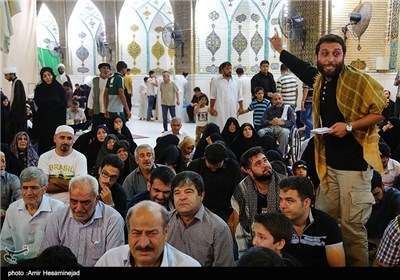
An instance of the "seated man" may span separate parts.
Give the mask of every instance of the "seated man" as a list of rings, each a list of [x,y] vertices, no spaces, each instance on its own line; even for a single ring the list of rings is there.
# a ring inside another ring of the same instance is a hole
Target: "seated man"
[[[391,150],[389,146],[384,142],[379,142],[379,150],[382,164],[384,169],[384,173],[382,176],[382,180],[383,186],[384,188],[391,187],[393,186],[394,178],[398,175],[400,174],[400,163],[391,157]]]
[[[171,186],[176,209],[171,213],[171,217],[169,223],[169,231],[174,234],[168,234],[167,238],[167,242],[178,249],[196,259],[204,267],[216,267],[220,266],[229,267],[233,265],[233,240],[228,226],[220,217],[213,213],[202,204],[205,195],[204,188],[204,182],[200,175],[192,171],[182,171],[175,176]]]
[[[71,107],[67,108],[67,124],[71,126],[75,131],[80,130],[84,130],[88,129],[90,125],[90,121],[87,121],[83,108],[79,108],[79,102],[76,100],[74,100]]]
[[[69,248],[77,257],[78,263],[88,267],[94,266],[95,264],[105,252],[112,248],[120,246],[125,243],[124,232],[124,222],[122,216],[113,208],[99,201],[99,188],[98,181],[90,175],[80,175],[71,179],[69,183],[69,204],[61,208],[52,215],[47,220],[44,230],[44,234],[40,249],[40,253],[50,246],[59,245],[63,245]]]
[[[127,198],[125,192],[122,187],[117,181],[118,177],[123,173],[124,163],[116,154],[109,154],[102,160],[101,165],[98,170],[98,177],[99,189],[100,201],[113,208],[119,212],[124,219],[127,210],[126,205]]]
[[[375,199],[375,203],[372,207],[372,212],[368,221],[365,226],[367,230],[368,236],[369,245],[373,248],[375,243],[375,248],[378,246],[385,230],[391,220],[400,214],[400,191],[394,188],[389,187],[385,188],[383,186],[382,177],[379,172],[374,170],[373,177],[371,181],[371,191]]]
[[[182,142],[185,137],[189,136],[187,133],[181,130],[182,126],[182,123],[180,118],[176,117],[173,117],[170,123],[171,129],[167,131],[162,133],[162,137],[163,136],[171,134],[176,135],[179,139],[179,143]]]
[[[64,205],[61,201],[51,198],[45,195],[48,182],[46,174],[41,169],[31,166],[23,170],[20,175],[20,179],[22,192],[22,198],[12,203],[7,210],[6,218],[1,233],[1,259],[2,265],[8,265],[3,261],[7,261],[10,264],[15,264],[22,260],[29,259],[37,257],[44,234],[44,228],[47,220],[55,211]]]
[[[205,190],[205,196],[203,200],[204,206],[222,218],[227,223],[233,214],[233,209],[231,203],[231,198],[237,185],[243,178],[239,164],[235,160],[227,158],[227,150],[225,146],[219,143],[210,143],[205,150],[204,157],[194,160],[189,164],[188,169],[197,173],[203,178]],[[232,233],[234,233],[235,229],[231,228]]]
[[[188,255],[178,250],[166,242],[167,234],[169,232],[168,228],[169,214],[166,208],[152,201],[142,201],[128,210],[126,224],[128,231],[128,244],[117,247],[107,251],[98,261],[95,265],[96,267],[100,266],[141,267],[200,267],[200,263],[196,260]]]
[[[174,209],[174,206],[171,194],[171,184],[173,177],[174,179],[175,174],[169,167],[165,166],[159,166],[158,168],[154,168],[151,172],[151,176],[149,182],[147,182],[147,190],[137,194],[128,202],[127,208],[129,211],[129,208],[144,200],[150,200],[155,202],[165,207],[169,211]]]
[[[281,180],[279,184],[280,193],[279,194],[281,212],[291,220],[293,227],[291,246],[286,250],[305,266],[322,267],[345,267],[345,255],[343,245],[341,232],[336,220],[328,214],[320,210],[311,207],[313,193],[313,189],[310,181],[307,177],[291,176]]]
[[[303,265],[295,258],[286,252],[286,250],[290,245],[292,238],[292,234],[293,230],[291,221],[286,216],[279,212],[269,212],[261,214],[255,214],[254,218],[254,222],[252,226],[253,238],[252,244],[256,247],[262,247],[271,249],[279,255],[283,260],[287,266],[292,267],[302,267]]]
[[[66,125],[57,126],[54,137],[55,148],[43,154],[39,157],[38,166],[41,169],[49,176],[49,180],[47,188],[47,193],[54,198],[58,199],[65,203],[69,202],[68,185],[72,177],[83,174],[87,174],[87,161],[85,156],[81,153],[73,149],[74,137],[74,132],[72,128]]]
[[[261,137],[268,133],[273,134],[277,138],[279,145],[279,150],[285,159],[287,152],[287,148],[289,141],[290,130],[295,124],[295,114],[293,110],[290,105],[283,105],[283,101],[282,97],[280,93],[274,93],[272,99],[272,104],[274,105],[268,107],[265,111],[263,116],[261,119],[261,124],[262,128],[257,132]]]
[[[400,241],[400,215],[397,215],[389,224],[385,230],[382,240],[378,248],[376,258],[373,263],[373,266],[386,267],[400,267],[400,250],[398,250],[398,245]]]
[[[138,165],[138,167],[131,172],[125,179],[122,186],[127,196],[127,203],[137,194],[142,192],[147,189],[147,184],[150,179],[152,170],[162,165],[154,164],[155,159],[154,150],[150,145],[146,144],[140,144],[135,150],[134,154],[135,160]]]
[[[19,178],[15,175],[7,172],[6,169],[6,157],[4,152],[0,151],[0,168],[1,190],[1,200],[0,209],[1,227],[3,224],[4,218],[6,214],[6,211],[11,203],[21,198],[22,197]]]

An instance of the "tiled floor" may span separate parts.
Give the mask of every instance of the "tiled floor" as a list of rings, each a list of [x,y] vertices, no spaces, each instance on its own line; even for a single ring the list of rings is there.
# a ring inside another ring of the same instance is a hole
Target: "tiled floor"
[[[139,120],[138,115],[138,107],[132,107],[132,115],[131,119],[126,123],[131,132],[137,145],[143,144],[145,143],[150,145],[153,147],[155,146],[157,137],[161,136],[161,132],[163,131],[163,127],[162,120],[158,119],[157,121],[153,121]],[[182,130],[184,131],[194,138],[195,136],[195,123],[187,123],[183,121]],[[145,136],[147,138],[141,138]]]

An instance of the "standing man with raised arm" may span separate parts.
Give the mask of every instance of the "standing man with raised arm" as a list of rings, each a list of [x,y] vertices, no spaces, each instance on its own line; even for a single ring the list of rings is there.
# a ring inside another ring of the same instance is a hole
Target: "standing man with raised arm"
[[[378,136],[376,124],[383,120],[382,112],[387,102],[381,85],[368,75],[350,66],[344,64],[346,48],[343,38],[331,33],[320,38],[316,46],[317,69],[306,63],[284,49],[282,40],[277,33],[269,40],[273,47],[280,55],[281,62],[287,65],[291,71],[305,83],[314,88],[313,103],[313,121],[315,127],[329,127],[329,133],[315,136],[315,164],[321,184],[317,192],[316,201],[316,208],[325,211],[340,221],[346,257],[346,265],[351,266],[368,266],[368,247],[367,232],[365,226],[371,212],[374,201],[370,188],[373,169],[383,173],[383,168],[380,159],[378,145]]]

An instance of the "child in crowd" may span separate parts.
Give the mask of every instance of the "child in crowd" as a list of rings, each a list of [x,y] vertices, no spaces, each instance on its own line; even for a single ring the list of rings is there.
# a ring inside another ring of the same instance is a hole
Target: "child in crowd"
[[[196,135],[195,141],[196,147],[200,139],[201,135],[204,131],[208,123],[208,112],[209,108],[210,107],[205,104],[208,104],[208,99],[207,95],[203,94],[199,96],[199,99],[198,104],[195,106],[194,111],[196,126],[195,136]]]
[[[303,160],[298,160],[293,164],[292,171],[294,176],[298,176],[307,177],[307,163]]]
[[[256,98],[252,101],[247,109],[241,109],[238,114],[239,115],[247,113],[254,110],[253,117],[253,125],[256,131],[258,131],[261,127],[261,119],[266,109],[270,106],[270,102],[268,99],[264,98],[264,89],[261,87],[256,87],[254,91],[254,94]]]

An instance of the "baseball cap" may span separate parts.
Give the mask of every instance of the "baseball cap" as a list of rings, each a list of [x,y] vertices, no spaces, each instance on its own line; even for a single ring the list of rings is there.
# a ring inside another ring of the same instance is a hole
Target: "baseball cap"
[[[307,167],[307,163],[303,160],[300,160],[296,161],[293,165],[293,170],[295,170],[297,168],[303,168],[307,170],[308,169]]]

